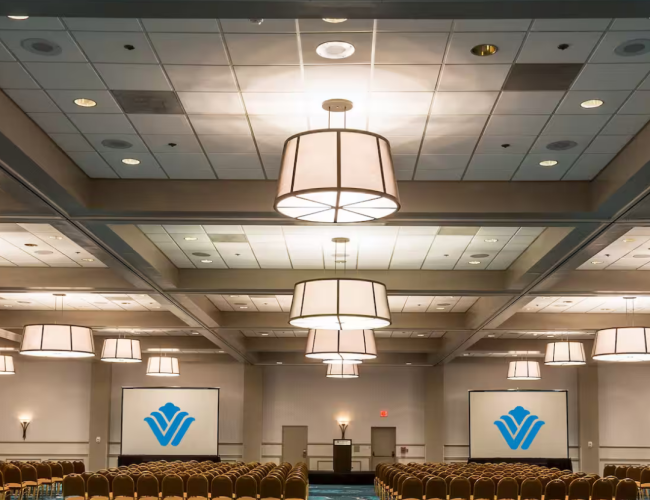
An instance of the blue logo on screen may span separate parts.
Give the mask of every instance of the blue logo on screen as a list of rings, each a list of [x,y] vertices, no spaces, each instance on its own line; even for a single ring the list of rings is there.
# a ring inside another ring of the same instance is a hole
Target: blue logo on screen
[[[546,422],[539,420],[537,416],[533,415],[527,410],[520,406],[519,405],[498,420],[494,422],[511,450],[516,450],[521,446],[521,450],[528,450],[539,431]]]
[[[172,446],[178,446],[181,442],[190,426],[196,419],[189,416],[187,412],[181,412],[180,408],[171,403],[167,403],[158,409],[160,410],[152,412],[150,416],[144,419],[149,425],[156,438],[161,446],[167,446],[171,443]]]

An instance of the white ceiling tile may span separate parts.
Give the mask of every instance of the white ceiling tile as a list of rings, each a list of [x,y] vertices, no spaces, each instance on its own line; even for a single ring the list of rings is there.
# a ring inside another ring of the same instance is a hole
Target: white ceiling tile
[[[489,120],[484,135],[504,136],[527,135],[538,135],[548,119],[547,115],[492,115]]]
[[[514,136],[484,136],[480,141],[476,149],[476,154],[519,154],[527,152],[536,138],[533,136],[529,136],[518,135]]]
[[[375,65],[374,69],[373,78],[372,89],[376,91],[434,91],[440,70],[440,65]]]
[[[490,113],[499,94],[498,92],[473,92],[469,94],[465,92],[436,92],[432,109],[432,114],[439,115],[459,114],[476,115],[481,115]]]
[[[525,157],[512,180],[515,181],[559,181],[578,157],[578,155],[558,155],[530,154]],[[552,159],[559,162],[557,165],[550,167],[544,167],[539,164],[540,162],[548,159]]]
[[[293,115],[278,116],[272,115],[254,115],[250,117],[250,123],[255,135],[285,135],[287,136],[307,130],[307,119],[305,116]]]
[[[357,32],[362,31],[371,32],[373,29],[373,19],[348,19],[343,22],[337,23],[332,23],[324,21],[321,19],[301,19],[299,22],[299,28],[301,33],[318,32]]]
[[[464,175],[463,180],[468,181],[510,181],[514,172],[511,170],[506,170],[478,169],[476,170],[468,170]],[[475,269],[476,265],[471,267],[467,269]]]
[[[53,17],[37,17],[31,16],[27,19],[20,20],[16,20],[3,16],[0,19],[0,30],[64,30],[65,28],[59,18]]]
[[[175,90],[180,91],[235,91],[237,90],[231,69],[227,66],[202,66],[180,65],[165,65],[165,70]]]
[[[509,91],[502,93],[494,109],[494,114],[517,115],[532,115],[537,114],[548,115],[552,113],[564,95],[564,92],[552,91]]]
[[[555,113],[562,114],[584,115],[593,114],[602,114],[609,115],[614,114],[629,95],[630,91],[614,91],[610,90],[590,91],[576,91],[568,91]],[[600,99],[605,103],[599,107],[593,108],[584,108],[580,106],[582,102],[594,99]]]
[[[433,92],[373,92],[369,107],[372,115],[389,114],[394,115],[427,115],[430,109]]]
[[[625,115],[628,114],[650,114],[650,91],[635,91],[620,109],[620,113]]]
[[[145,90],[164,91],[173,90],[166,77],[161,66],[148,64],[94,64],[95,68],[100,74],[102,78],[110,89],[119,90]]]
[[[455,32],[462,32],[466,31],[473,32],[483,32],[494,31],[498,32],[517,31],[527,31],[531,23],[531,19],[463,19],[454,21],[453,27]]]
[[[333,90],[344,92],[367,91],[370,79],[370,70],[371,66],[369,65],[351,65],[307,66],[304,68],[305,78],[305,88],[309,91],[323,91],[330,92]],[[327,95],[324,99],[320,99],[320,102],[331,97]],[[356,108],[359,102],[354,102]]]
[[[123,113],[110,92],[103,90],[49,90],[47,94],[54,100],[61,110],[67,113]],[[75,104],[74,101],[79,98],[91,99],[96,102],[96,106],[90,107],[82,107]]]
[[[448,135],[453,136],[458,135],[465,136],[480,135],[489,115],[431,115],[427,127],[426,134],[441,136]]]
[[[261,169],[261,165],[257,154],[231,153],[211,153],[207,155],[214,168],[218,170],[243,169],[241,170]]]
[[[396,170],[395,172],[395,176],[398,181],[411,181],[413,176],[413,171],[401,170]]]
[[[262,169],[240,169],[217,169],[217,174],[219,179],[228,180],[226,179],[247,180],[256,180],[254,179],[262,180],[265,178],[264,173]]]
[[[601,32],[532,32],[528,36],[520,53],[517,59],[517,63],[581,63],[585,62],[601,36]],[[568,47],[561,49],[558,47],[568,45]]]
[[[598,135],[584,152],[587,154],[616,154],[627,144],[632,137],[631,135]]]
[[[370,116],[370,130],[385,136],[398,135],[409,136],[422,135],[426,121],[426,115],[413,115],[409,116],[389,115],[389,118],[385,115]]]
[[[298,43],[296,35],[286,34],[226,34],[226,41],[233,65],[280,65],[289,64],[298,65],[300,61],[298,50]]]
[[[86,58],[70,35],[70,34],[64,31],[0,31],[0,38],[18,59],[25,62],[36,61],[59,62],[86,62]],[[44,44],[48,42],[53,46],[54,50],[45,53],[33,52],[24,48],[23,44],[32,45],[35,43]]]
[[[327,33],[301,34],[300,39],[301,43],[303,63],[306,65],[337,65],[360,64],[368,64],[371,62],[372,48],[372,33],[338,33],[335,35]],[[353,45],[355,49],[350,56],[343,59],[332,59],[324,58],[317,54],[317,47],[323,43],[328,42],[334,40],[339,40],[344,41]],[[375,62],[377,62],[379,42],[377,41],[377,47],[375,50]],[[402,61],[407,64],[410,61]]]
[[[77,133],[78,131],[66,116],[61,113],[28,113],[28,116],[42,129],[47,133]]]
[[[54,141],[63,151],[70,152],[94,152],[95,150],[81,134],[50,134],[50,136]]]
[[[553,115],[541,135],[556,135],[556,136],[581,134],[594,135],[598,133],[610,117],[607,115]]]
[[[133,134],[112,134],[103,133],[99,134],[86,134],[85,136],[97,151],[102,152],[113,152],[117,150],[106,146],[101,142],[115,140],[121,141],[132,144],[131,146],[123,149],[120,151],[127,152],[148,152],[148,150],[141,138],[137,135]]]
[[[641,39],[646,40],[650,38],[650,31],[622,31],[618,32],[607,32],[590,59],[589,63],[646,63],[650,62],[650,53],[641,51],[638,55],[632,54],[620,55],[615,51],[621,44],[628,41]]]
[[[302,75],[299,67],[293,66],[236,66],[235,71],[240,88],[244,92],[294,92],[303,90]],[[227,89],[213,89],[216,90],[229,90]],[[202,89],[193,89],[196,90],[204,90]]]
[[[111,31],[116,32],[143,31],[137,19],[119,18],[91,18],[79,17],[77,18],[63,18],[63,20],[68,29],[72,31],[76,30],[85,31]]]
[[[248,115],[301,115],[306,114],[306,106],[303,93],[290,93],[244,93],[242,94]],[[235,108],[232,113],[236,114],[242,112]]]
[[[268,177],[277,179],[278,177],[279,171],[281,167],[281,155],[264,154],[260,156],[262,156],[262,160],[264,168],[268,173],[272,172],[274,177]]]
[[[448,37],[448,33],[378,33],[376,37],[375,60],[375,64],[439,64],[442,62]]]
[[[524,157],[523,154],[514,155],[494,154],[475,154],[471,160],[468,167],[468,171],[475,171],[488,170],[493,171],[497,170],[514,172],[520,164]]]
[[[462,173],[468,165],[471,155],[469,154],[436,154],[432,155],[428,154],[421,154],[418,163],[418,173],[424,170],[447,170],[460,171]]]
[[[214,115],[210,116],[204,115],[190,115],[189,119],[197,134],[216,134],[233,135],[246,134],[250,133],[250,127],[246,118],[244,115],[234,116],[236,115]]]
[[[559,136],[540,136],[531,149],[531,153],[538,153],[547,154],[551,153],[560,154],[579,154],[586,148],[593,138],[593,136],[573,135],[566,134]],[[571,141],[576,143],[576,145],[567,149],[557,150],[549,149],[548,145],[559,141]]]
[[[377,19],[377,31],[413,32],[445,32],[451,30],[452,22],[450,19]]]
[[[393,164],[394,168],[397,172],[402,171],[406,171],[412,173],[417,159],[417,155],[413,154],[414,155],[393,155]]]
[[[583,154],[578,159],[566,175],[563,180],[591,180],[612,160],[615,155],[611,154]]]
[[[155,32],[162,32],[166,33],[175,32],[200,32],[204,33],[211,32],[217,32],[219,31],[216,19],[142,19],[145,30],[152,33]]]
[[[610,28],[611,31],[637,30],[650,30],[650,19],[646,17],[641,18],[624,18],[614,19],[614,20]]]
[[[90,64],[84,63],[44,63],[34,62],[25,64],[26,68],[44,89],[72,89],[79,90],[104,89],[105,85],[101,80]]]
[[[68,154],[73,161],[91,178],[117,178],[117,175],[98,153],[94,152],[68,152]]]
[[[244,111],[238,93],[198,92],[178,92],[178,95],[185,109],[188,114],[243,114]]]
[[[490,32],[480,33],[468,32],[466,33],[453,33],[446,59],[446,64],[489,64],[512,63],[516,56],[522,43],[525,34],[521,32],[500,33]],[[471,49],[476,46],[482,44],[490,44],[498,47],[498,51],[494,54],[486,57],[482,57],[472,54]]]
[[[650,69],[650,64],[626,64],[618,63],[616,64],[587,64],[573,84],[571,90],[634,90],[647,74]]]
[[[151,33],[150,38],[158,56],[163,64],[179,64],[224,65],[228,64],[222,40],[220,35],[212,33]]]
[[[459,181],[462,179],[465,169],[461,168],[462,169],[439,169],[431,170],[419,169],[416,171],[414,180],[419,181]]]
[[[249,19],[220,19],[222,30],[226,33],[296,33],[296,25],[294,19],[264,19],[262,23],[253,22]]]
[[[569,18],[565,19],[538,19],[534,20],[531,30],[534,31],[604,31],[608,26],[611,20],[612,19],[574,19]]]
[[[194,134],[185,115],[164,115],[132,114],[128,117],[140,134]]]
[[[158,153],[155,155],[160,165],[171,179],[215,179],[215,175],[207,159],[203,153]]]
[[[418,154],[422,140],[422,136],[391,136],[386,138],[390,144],[392,154]]]
[[[650,115],[614,115],[600,133],[607,135],[635,135],[647,122],[650,118]]]
[[[456,155],[471,154],[478,140],[478,136],[469,137],[463,136],[426,136],[423,143],[422,150],[422,154],[433,154]]]
[[[439,91],[452,91],[501,90],[511,65],[503,64],[484,65],[480,64],[468,65],[454,65],[446,64],[442,72],[439,87]]]
[[[106,63],[130,63],[153,64],[158,62],[154,53],[146,37],[143,33],[134,33],[122,32],[118,33],[106,32],[96,32],[78,31],[73,33],[75,38],[86,54],[91,62]]]
[[[87,133],[91,134],[100,133],[134,133],[135,131],[124,114],[100,114],[88,113],[86,114],[70,113],[67,115],[82,133]]]
[[[100,154],[118,174],[122,178],[135,178],[166,179],[167,177],[164,172],[160,167],[154,157],[150,153],[114,152],[105,152]],[[138,159],[141,163],[137,165],[127,165],[121,161],[126,158]]]
[[[247,134],[245,135],[204,135],[198,136],[207,154],[208,153],[256,153],[255,144],[251,135]]]
[[[157,134],[155,135],[142,135],[143,139],[152,152],[157,153],[202,153],[201,147],[195,135],[183,134],[170,135],[164,134]]]
[[[25,113],[36,112],[58,112],[59,110],[55,104],[45,92],[41,90],[32,90],[8,89],[4,91]]]
[[[266,153],[281,154],[287,137],[283,135],[270,136],[266,136],[256,135],[255,140],[259,149],[261,153]]]

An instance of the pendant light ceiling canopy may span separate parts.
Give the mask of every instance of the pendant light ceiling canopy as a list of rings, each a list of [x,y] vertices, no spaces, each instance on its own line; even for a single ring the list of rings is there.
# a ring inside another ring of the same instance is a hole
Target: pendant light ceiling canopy
[[[328,364],[326,377],[329,378],[347,379],[352,378],[359,378],[359,370],[358,365],[354,364]]]
[[[381,135],[359,130],[330,128],[299,133],[287,139],[284,146],[277,194],[274,207],[281,214],[295,219],[314,222],[339,223],[363,222],[383,218],[396,212],[400,207],[389,142]],[[333,99],[322,104],[328,112],[346,112],[352,108],[352,102],[340,99]]]
[[[4,356],[0,356],[0,375],[15,375],[15,371],[13,358],[10,356],[6,356],[2,355]]]
[[[300,282],[295,285],[289,321],[291,325],[302,328],[333,330],[359,330],[380,328],[390,325],[391,320],[386,288],[384,284],[375,281],[347,278],[327,278]]]
[[[650,360],[650,328],[631,326],[608,328],[597,331],[592,353],[593,359],[602,361],[621,362],[638,362]],[[626,316],[628,324],[634,325],[634,301],[636,297],[623,297],[626,301]],[[631,318],[627,317],[629,312],[631,312]]]
[[[179,362],[177,357],[163,357],[153,356],[149,358],[146,375],[151,376],[169,377],[174,376],[180,376]]]
[[[92,329],[82,326],[51,324],[42,324],[40,325],[29,325],[25,326],[19,354],[24,355],[40,357],[77,358],[95,356]]]
[[[511,361],[509,364],[508,377],[507,375],[508,380],[527,380],[532,381],[541,379],[541,374],[539,362],[535,361],[517,360],[519,361]]]
[[[121,338],[119,339],[106,339],[103,346],[101,360],[106,362],[125,363],[137,363],[142,361],[140,341],[136,339],[127,339]]]
[[[586,358],[583,344],[579,342],[552,342],[547,345],[545,359],[545,364],[553,366],[567,366],[582,365],[586,364]]]
[[[349,330],[345,331],[337,330],[310,330],[308,335],[307,346],[305,356],[309,358],[327,360],[324,362],[345,362],[358,361],[377,358],[377,353],[374,332],[371,330]]]

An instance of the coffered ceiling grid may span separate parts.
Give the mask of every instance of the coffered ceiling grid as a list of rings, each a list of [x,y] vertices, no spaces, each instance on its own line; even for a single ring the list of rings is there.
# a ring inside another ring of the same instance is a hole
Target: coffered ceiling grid
[[[391,140],[398,179],[407,180],[591,180],[645,124],[650,116],[650,55],[645,50],[619,55],[614,51],[628,40],[650,41],[649,19],[479,20],[352,20],[333,25],[317,20],[265,20],[260,26],[245,20],[34,18],[22,21],[0,20],[0,87],[92,177],[183,179],[277,179],[283,141],[293,133],[327,126],[327,113],[320,108],[322,101],[334,97],[351,99],[356,107],[347,115],[347,126],[375,131]],[[124,113],[117,99],[125,91],[161,92],[165,105],[178,107],[174,114]],[[357,52],[347,60],[325,60],[314,54],[317,44],[339,38],[354,44]],[[28,51],[22,45],[26,39],[56,42],[54,55]],[[494,56],[480,58],[470,54],[471,47],[488,42],[500,47]],[[512,78],[527,65],[549,64],[539,77]],[[72,102],[77,97],[91,98],[99,104],[93,108],[80,108]],[[605,102],[600,108],[583,109],[581,101],[599,98]],[[574,65],[577,77],[561,83],[568,65]],[[559,161],[554,167],[540,167],[542,160]],[[132,144],[126,149],[115,149],[116,140]],[[139,160],[139,165],[123,165],[124,157]],[[333,125],[340,125],[341,116],[333,116]]]

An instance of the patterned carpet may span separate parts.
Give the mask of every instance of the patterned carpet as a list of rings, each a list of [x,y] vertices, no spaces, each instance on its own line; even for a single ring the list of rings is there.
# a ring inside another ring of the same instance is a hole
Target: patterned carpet
[[[374,491],[373,485],[310,485],[309,500],[377,500]]]

